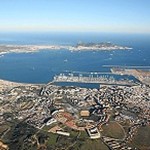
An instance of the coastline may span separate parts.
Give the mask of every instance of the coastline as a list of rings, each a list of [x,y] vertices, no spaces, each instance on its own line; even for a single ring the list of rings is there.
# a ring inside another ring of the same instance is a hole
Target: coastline
[[[71,51],[103,51],[120,50],[131,50],[132,48],[126,46],[122,46],[114,45],[112,44],[108,46],[106,45],[107,43],[105,45],[101,44],[97,45],[97,44],[90,46],[86,46],[82,45],[84,46],[79,45],[75,46],[69,46],[53,45],[10,45],[0,44],[0,55],[3,55],[9,53],[28,53],[37,52],[43,50],[58,50],[65,49]]]
[[[35,86],[46,85],[44,84],[40,84],[36,83],[38,84],[31,83],[27,83],[15,82],[7,80],[0,79],[0,92],[3,92],[1,91],[9,88],[12,89],[13,87],[22,86]]]

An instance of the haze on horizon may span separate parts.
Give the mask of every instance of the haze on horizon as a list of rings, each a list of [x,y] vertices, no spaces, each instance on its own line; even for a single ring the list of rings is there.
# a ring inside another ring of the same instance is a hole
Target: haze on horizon
[[[67,0],[10,0],[4,0],[0,2],[0,32],[18,31],[36,31],[40,32],[45,31],[65,31],[94,32],[114,32],[137,33],[150,33],[150,10],[149,8],[150,4],[150,0],[105,0],[107,1],[99,0],[73,0],[75,1]]]

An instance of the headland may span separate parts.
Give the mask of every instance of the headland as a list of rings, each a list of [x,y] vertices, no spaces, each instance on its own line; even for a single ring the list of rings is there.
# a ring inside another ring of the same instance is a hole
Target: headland
[[[0,54],[13,53],[23,53],[36,52],[42,50],[55,50],[66,49],[72,51],[100,51],[104,50],[102,51],[111,50],[128,50],[132,49],[132,48],[125,46],[120,46],[116,44],[108,43],[110,42],[104,42],[106,43],[102,42],[104,43],[80,43],[74,46],[70,46],[54,45],[2,45],[1,43],[0,48]]]

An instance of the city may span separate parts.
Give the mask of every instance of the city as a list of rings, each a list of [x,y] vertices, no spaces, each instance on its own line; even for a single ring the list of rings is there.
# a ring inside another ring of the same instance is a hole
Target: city
[[[65,87],[57,86],[52,83],[37,85],[16,83],[4,81],[0,81],[6,86],[1,86],[0,97],[0,107],[1,111],[0,116],[1,133],[0,134],[2,139],[11,146],[19,146],[18,137],[13,137],[14,140],[9,140],[8,136],[13,136],[14,128],[17,128],[20,134],[19,124],[24,124],[33,130],[33,134],[27,133],[26,137],[22,139],[24,144],[25,140],[29,145],[33,145],[39,149],[42,147],[48,147],[47,143],[50,139],[47,137],[43,138],[43,142],[39,141],[38,132],[46,132],[45,136],[49,133],[55,136],[75,139],[77,140],[72,143],[64,145],[62,149],[66,149],[78,147],[78,140],[80,140],[82,136],[86,139],[100,140],[105,148],[106,149],[122,150],[131,149],[142,148],[144,145],[137,145],[140,147],[135,147],[136,140],[141,137],[134,138],[139,135],[137,133],[143,128],[149,131],[150,119],[150,89],[149,85],[141,84],[130,86],[108,85],[103,85],[98,89],[94,89],[75,87],[71,86]],[[58,146],[60,150],[59,144],[49,145],[53,150]],[[149,142],[145,141],[145,146],[149,146]],[[6,147],[4,145],[0,147]]]
[[[150,150],[150,0],[91,0],[0,0],[0,150]]]

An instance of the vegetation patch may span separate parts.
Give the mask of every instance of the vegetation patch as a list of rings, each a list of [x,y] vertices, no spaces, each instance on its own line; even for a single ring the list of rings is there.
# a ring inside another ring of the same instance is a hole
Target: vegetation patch
[[[99,139],[98,140],[94,140],[88,139],[88,141],[87,139],[81,147],[80,150],[109,150],[107,146]]]
[[[106,136],[118,139],[123,139],[125,135],[125,132],[122,126],[119,124],[115,122],[110,122],[106,125],[104,125],[102,126],[103,132],[101,133],[105,136]]]
[[[140,127],[137,132],[135,136],[134,137],[133,142],[132,140],[132,145],[140,149],[141,150],[149,150],[150,148],[150,126],[146,126],[144,127]]]

